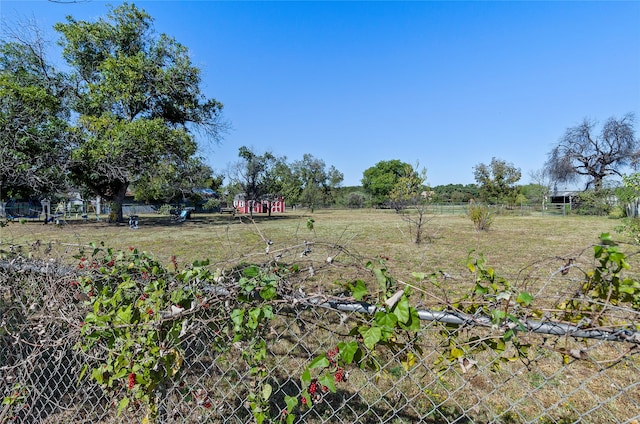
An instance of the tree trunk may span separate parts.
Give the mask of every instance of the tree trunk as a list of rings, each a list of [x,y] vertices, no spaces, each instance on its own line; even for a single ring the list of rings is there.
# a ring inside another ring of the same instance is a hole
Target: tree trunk
[[[110,219],[115,222],[119,223],[124,222],[123,213],[123,205],[128,185],[129,184],[122,182],[119,186],[114,192],[114,193],[110,200],[110,209],[111,207]]]
[[[594,177],[594,182],[593,180],[594,186],[594,191],[598,192],[599,191],[600,191],[602,187],[603,177],[599,175],[598,175]]]

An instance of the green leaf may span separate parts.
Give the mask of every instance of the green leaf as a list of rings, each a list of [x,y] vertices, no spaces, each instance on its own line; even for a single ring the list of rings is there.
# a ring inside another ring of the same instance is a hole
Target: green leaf
[[[504,341],[507,342],[509,341],[514,337],[515,333],[511,328],[504,333],[503,338]]]
[[[476,285],[474,291],[475,294],[483,295],[487,293],[488,293],[489,289],[483,286],[479,283],[476,283]]]
[[[260,291],[260,297],[265,300],[271,300],[275,298],[277,293],[276,287],[274,286],[267,286]]]
[[[383,290],[387,289],[386,285],[387,281],[387,278],[383,269],[376,268],[372,270],[374,274],[378,283]]]
[[[323,354],[314,359],[309,365],[308,369],[323,368],[327,367],[331,364],[330,363],[327,357]]]
[[[401,329],[412,331],[420,331],[420,320],[418,312],[414,307],[409,307],[410,317],[408,321],[404,323],[398,322]]]
[[[259,268],[256,266],[249,266],[243,270],[243,275],[248,278],[253,278],[259,275]]]
[[[373,350],[375,346],[381,339],[382,334],[380,328],[375,326],[369,328],[362,333],[363,342],[368,349]]]
[[[324,374],[318,378],[318,382],[322,385],[327,387],[332,393],[336,392],[335,380],[333,375],[328,373]]]
[[[595,258],[600,258],[604,250],[602,246],[600,245],[595,245],[594,248],[594,254]]]
[[[352,363],[355,355],[359,348],[358,343],[354,341],[345,343],[343,342],[338,343],[339,354],[343,361],[347,364]]]
[[[404,294],[394,308],[393,312],[396,316],[399,322],[406,324],[410,317],[410,307],[408,299]]]
[[[262,307],[263,317],[265,319],[273,319],[274,315],[273,310],[271,305],[267,305]]]
[[[305,398],[307,407],[310,408],[311,408],[313,404],[312,403],[311,397],[307,390],[305,389],[301,395]]]
[[[519,293],[516,299],[516,302],[524,306],[529,306],[532,302],[534,298],[533,297],[530,293],[526,292],[522,292],[520,293]]]
[[[118,405],[117,412],[118,415],[128,406],[130,401],[128,397],[123,397],[125,398],[121,399]]]
[[[601,243],[604,245],[616,245],[616,244],[613,240],[610,233],[602,233],[600,237]]]
[[[366,294],[367,296],[367,289],[365,283],[361,280],[357,280],[354,285],[351,285],[352,295],[356,300],[360,301]]]
[[[233,323],[234,323],[236,327],[241,327],[243,323],[244,317],[244,310],[240,309],[234,309],[231,313],[231,319]]]
[[[261,315],[262,315],[262,309],[257,307],[249,310],[249,318],[247,324],[248,327],[252,329],[256,329],[259,323]]]
[[[117,318],[120,323],[129,324],[131,323],[132,311],[132,304],[129,304],[126,308],[122,309],[122,308],[118,309],[117,314]]]
[[[303,387],[307,387],[310,385],[311,379],[311,375],[308,367],[305,370],[300,377],[301,381]]]
[[[381,311],[377,311],[374,317],[375,323],[382,329],[385,334],[385,340],[388,336],[388,335],[393,333],[395,327],[398,320],[397,315],[393,313],[388,313]]]
[[[91,373],[91,377],[99,384],[102,385],[104,382],[104,368],[100,367],[96,368],[94,368]]]
[[[86,373],[88,369],[88,365],[86,364],[84,364],[81,369],[81,371],[78,378],[77,382],[80,383]]]
[[[297,397],[293,396],[285,395],[285,402],[287,406],[287,412],[290,413],[292,412],[294,408],[298,405],[298,401]]]
[[[264,401],[268,401],[270,399],[273,389],[271,385],[267,383],[265,383],[262,389],[262,397]]]

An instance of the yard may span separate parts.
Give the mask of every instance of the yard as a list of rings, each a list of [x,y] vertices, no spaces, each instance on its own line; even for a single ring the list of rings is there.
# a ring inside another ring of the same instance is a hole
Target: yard
[[[276,413],[301,390],[301,375],[316,355],[325,356],[355,328],[377,324],[365,316],[310,306],[309,299],[331,299],[358,278],[376,287],[365,264],[371,260],[399,285],[412,285],[411,303],[422,310],[451,311],[466,309],[478,274],[470,272],[468,263],[493,269],[487,276],[501,275],[512,293],[530,292],[536,309],[529,314],[534,323],[558,315],[557,305],[583,284],[585,272],[596,267],[593,248],[601,233],[610,232],[617,241],[625,238],[614,230],[622,222],[605,218],[570,216],[498,216],[489,231],[478,232],[464,215],[431,215],[427,230],[430,242],[414,245],[410,227],[392,210],[329,210],[312,213],[285,213],[268,218],[199,213],[181,224],[161,215],[141,215],[139,228],[73,219],[62,225],[43,225],[37,222],[10,223],[0,229],[0,248],[5,259],[28,258],[78,265],[79,257],[91,257],[91,242],[130,252],[134,249],[146,251],[168,267],[186,268],[194,261],[210,259],[209,268],[219,273],[244,264],[266,264],[275,269],[296,264],[300,270],[289,282],[297,301],[283,299],[273,304],[277,314],[263,335],[270,353],[263,363],[266,374],[258,379],[245,355],[249,345],[233,343],[228,350],[214,351],[209,346],[221,346],[218,316],[235,300],[210,298],[212,309],[192,322],[188,341],[180,345],[182,369],[178,380],[163,389],[161,402],[166,422],[251,422],[252,389],[268,387],[267,405]],[[381,369],[350,367],[349,384],[337,384],[337,391],[322,396],[312,410],[299,405],[290,409],[303,422],[491,422],[632,422],[640,416],[638,342],[619,342],[544,335],[522,330],[514,340],[505,336],[506,327],[466,325],[453,326],[434,321],[423,321],[417,334],[402,330],[372,356]],[[78,329],[50,343],[67,354],[55,355],[43,347],[29,358],[67,358],[65,360],[28,362],[32,368],[1,367],[4,376],[19,379],[24,394],[7,400],[3,415],[12,413],[18,422],[81,420],[116,421],[109,395],[97,395],[96,387],[86,384],[79,391],[73,383],[86,359],[72,350]],[[637,310],[610,307],[611,324],[638,323]],[[123,413],[131,421],[142,420],[145,411],[128,406]],[[629,276],[636,274],[635,246],[622,244],[632,265]],[[34,320],[60,313],[67,318],[74,313],[55,309],[39,313]],[[0,349],[0,356],[13,357],[8,344]],[[57,295],[70,292],[63,280]],[[60,324],[52,322],[42,338]],[[48,387],[59,379],[64,386]],[[15,409],[24,404],[40,407]],[[11,289],[11,276],[3,284]],[[34,351],[34,342],[23,351]],[[28,324],[37,330],[43,324]]]

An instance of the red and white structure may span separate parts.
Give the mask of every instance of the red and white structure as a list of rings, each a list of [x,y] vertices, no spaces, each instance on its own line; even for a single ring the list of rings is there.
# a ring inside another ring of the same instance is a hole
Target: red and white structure
[[[267,200],[257,201],[245,200],[243,193],[234,197],[234,206],[239,213],[247,214],[256,213],[269,213],[269,206],[271,206],[271,213],[285,213],[285,202],[283,196],[277,196],[274,201]]]

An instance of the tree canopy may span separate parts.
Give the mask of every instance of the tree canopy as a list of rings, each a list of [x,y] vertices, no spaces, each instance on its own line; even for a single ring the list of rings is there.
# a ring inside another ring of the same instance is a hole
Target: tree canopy
[[[202,170],[193,131],[200,130],[211,140],[218,141],[225,124],[221,119],[222,104],[215,100],[205,98],[200,89],[200,70],[191,63],[187,48],[165,34],[156,37],[153,31],[151,16],[126,2],[95,22],[79,21],[67,16],[67,22],[57,24],[55,28],[62,36],[63,57],[72,69],[70,80],[74,87],[73,111],[79,115],[75,127],[79,137],[71,156],[70,172],[74,181],[89,188],[98,195],[111,202],[118,220],[122,219],[122,203],[129,184],[139,183],[150,191],[150,184],[168,182],[157,175],[159,170],[172,177],[174,181],[182,179],[181,171]]]
[[[426,185],[426,169],[418,170],[418,166],[415,167],[406,163],[402,173],[398,178],[394,186],[389,194],[389,199],[393,208],[397,211],[403,210],[407,207],[422,204],[429,198]]]
[[[407,166],[411,167],[411,165],[396,159],[392,160],[384,160],[377,163],[364,171],[362,180],[361,180],[364,191],[372,197],[372,202],[377,205],[382,205],[388,202],[390,194],[396,185],[398,181],[405,173]]]
[[[262,154],[258,154],[253,150],[245,146],[239,147],[239,157],[242,159],[232,168],[231,182],[239,188],[242,192],[246,201],[253,202],[258,202],[278,193],[280,189],[275,176],[275,170],[278,163],[279,159],[270,152],[266,152]]]
[[[312,210],[319,206],[325,205],[333,200],[334,191],[342,182],[344,178],[343,174],[332,165],[328,168],[323,160],[316,158],[310,154],[304,154],[302,160],[293,162],[292,169],[294,174],[301,184],[301,190],[299,198],[300,202]]]
[[[512,164],[500,159],[494,157],[489,165],[481,163],[474,167],[474,176],[479,186],[479,193],[483,201],[493,203],[505,202],[510,203],[514,202],[518,191],[516,184],[521,179],[521,171]]]
[[[579,125],[568,128],[558,143],[550,152],[546,166],[553,179],[559,182],[572,182],[583,176],[588,179],[586,185],[587,189],[592,186],[597,190],[602,188],[603,181],[606,177],[614,175],[622,176],[622,170],[625,166],[635,164],[640,156],[640,139],[635,137],[634,120],[634,114],[627,114],[622,119],[609,118],[598,133],[596,129],[597,124],[594,120],[586,119]]]
[[[435,186],[431,188],[434,193],[434,200],[438,202],[446,202],[459,203],[466,202],[478,197],[478,187],[474,184],[469,184],[465,185],[459,184],[448,184],[446,185]]]
[[[43,59],[46,45],[37,28],[31,25],[23,29],[25,33],[11,32],[7,38],[0,41],[0,199],[5,196],[29,197],[33,196],[44,197],[48,194],[63,191],[66,183],[66,167],[69,149],[72,143],[73,134],[69,130],[67,124],[68,113],[65,103],[67,88],[63,75],[55,70]]]

